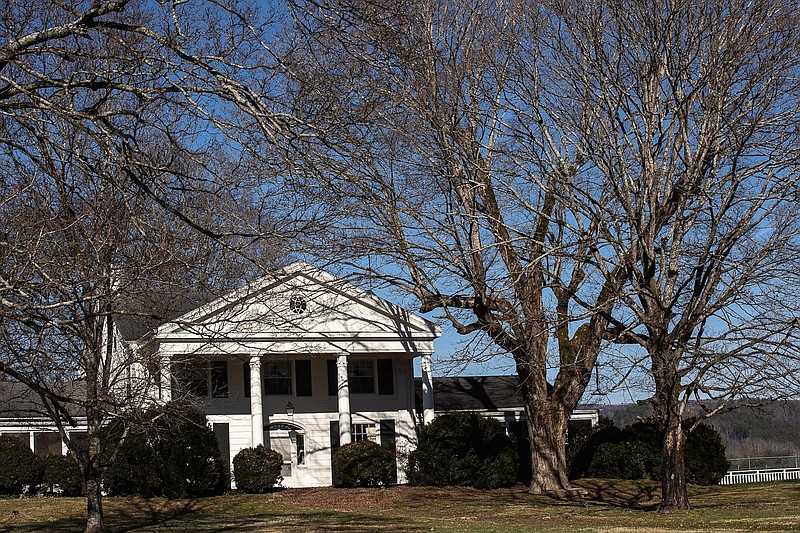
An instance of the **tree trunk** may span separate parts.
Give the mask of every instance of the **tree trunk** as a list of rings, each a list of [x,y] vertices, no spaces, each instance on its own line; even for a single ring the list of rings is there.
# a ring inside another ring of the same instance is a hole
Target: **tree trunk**
[[[102,506],[101,484],[98,475],[96,479],[86,479],[87,499],[87,519],[85,533],[102,533],[104,530],[104,524]]]
[[[684,510],[690,508],[687,487],[684,461],[685,453],[686,434],[683,430],[680,416],[676,413],[668,413],[664,425],[664,431],[662,443],[662,500],[660,508],[660,512],[669,512],[675,510]]]
[[[104,530],[104,523],[102,505],[102,478],[100,466],[100,440],[99,435],[90,425],[90,432],[88,440],[88,451],[87,449],[88,460],[84,466],[83,471],[87,494],[87,519],[85,533],[102,533]]]
[[[566,442],[567,418],[563,409],[549,400],[545,400],[532,405],[528,402],[526,408],[528,432],[530,444],[532,475],[530,487],[530,492],[536,494],[549,494],[557,496],[572,496],[576,491],[569,482],[567,469],[565,448]]]

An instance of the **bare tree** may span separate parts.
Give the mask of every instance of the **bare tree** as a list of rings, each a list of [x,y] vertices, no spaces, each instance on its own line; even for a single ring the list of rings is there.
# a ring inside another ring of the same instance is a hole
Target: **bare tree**
[[[648,357],[654,395],[649,399],[663,434],[662,510],[689,508],[683,461],[686,432],[714,414],[732,406],[732,398],[776,398],[797,391],[798,337],[796,284],[798,261],[798,126],[800,122],[798,42],[794,32],[800,13],[793,3],[763,0],[753,2],[584,2],[555,11],[564,23],[554,41],[553,60],[564,65],[573,89],[564,96],[586,102],[580,124],[586,132],[587,174],[594,185],[594,205],[602,244],[625,265],[627,283],[620,295],[625,303],[611,323],[623,341],[639,347]],[[689,428],[682,427],[688,402],[694,398],[705,410]]]
[[[587,217],[577,192],[585,159],[581,131],[566,129],[548,111],[562,90],[559,71],[538,64],[546,14],[526,2],[502,4],[477,0],[470,2],[294,2],[295,32],[286,62],[293,116],[308,128],[297,139],[291,195],[326,195],[315,213],[331,226],[334,236],[305,251],[336,262],[415,298],[422,312],[437,311],[460,334],[480,337],[486,350],[513,356],[525,404],[533,469],[532,492],[571,492],[565,461],[566,422],[582,396],[608,330],[607,323],[623,273],[596,245],[598,225]]]
[[[224,112],[224,102],[239,96],[238,88],[227,91],[214,82],[213,58],[225,55],[227,38],[235,39],[234,25],[216,24],[220,12],[230,14],[226,6],[214,2],[194,12],[176,5],[111,0],[90,2],[11,2],[4,6],[0,52],[0,162],[3,174],[0,210],[3,222],[0,237],[0,371],[37,392],[65,441],[76,407],[86,416],[89,443],[84,449],[67,442],[85,474],[88,507],[86,531],[104,530],[100,484],[103,450],[100,427],[111,418],[127,416],[147,394],[148,379],[137,382],[128,372],[128,355],[111,317],[154,313],[137,299],[143,295],[152,302],[152,292],[171,293],[220,286],[233,278],[239,283],[253,275],[255,262],[271,263],[264,237],[274,235],[266,201],[241,188],[242,179],[254,178],[247,159],[222,146],[226,134],[204,110],[216,93],[222,94],[217,111]],[[193,36],[173,31],[178,10],[195,30]],[[227,262],[233,253],[255,246],[254,256],[240,255],[233,266]],[[235,269],[236,276],[219,275],[222,265]],[[181,46],[192,42],[193,56]],[[83,387],[64,387],[78,381]]]

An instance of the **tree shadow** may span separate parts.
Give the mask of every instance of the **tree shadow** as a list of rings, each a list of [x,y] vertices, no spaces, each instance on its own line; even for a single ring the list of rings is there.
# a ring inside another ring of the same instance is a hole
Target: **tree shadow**
[[[602,503],[610,506],[634,510],[651,511],[658,510],[660,503],[660,487],[653,482],[642,480],[637,480],[622,482],[618,480],[598,480],[586,480],[580,484],[589,492],[584,498],[588,502]]]
[[[106,499],[106,508],[104,512],[104,522],[107,529],[116,532],[129,532],[163,525],[171,521],[183,518],[202,511],[204,506],[201,500],[178,500],[169,501],[155,500],[127,500],[124,506],[111,506]],[[33,533],[70,533],[83,530],[86,524],[86,516],[79,516],[44,522],[24,522],[16,524],[12,520],[0,527],[0,531],[23,531]]]

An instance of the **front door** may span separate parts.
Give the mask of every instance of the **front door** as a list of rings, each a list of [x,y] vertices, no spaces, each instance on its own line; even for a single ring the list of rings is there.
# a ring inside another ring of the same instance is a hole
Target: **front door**
[[[299,465],[304,465],[305,461],[305,432],[301,427],[295,424],[279,422],[268,425],[266,439],[269,448],[280,453],[283,458],[281,473],[286,486],[300,486],[300,480],[297,479]]]

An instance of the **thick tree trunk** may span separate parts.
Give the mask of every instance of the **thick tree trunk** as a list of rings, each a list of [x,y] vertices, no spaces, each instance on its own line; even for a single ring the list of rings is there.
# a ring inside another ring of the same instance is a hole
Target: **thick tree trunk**
[[[104,530],[104,523],[102,507],[102,503],[101,484],[99,479],[86,479],[87,497],[87,519],[85,533],[102,533]]]
[[[686,436],[681,424],[681,417],[674,413],[668,413],[665,423],[662,445],[662,499],[660,510],[664,512],[689,509],[690,507],[688,496],[685,469],[685,450]]]
[[[526,412],[528,419],[528,433],[530,441],[532,476],[529,492],[537,494],[548,494],[558,496],[572,496],[580,490],[573,487],[569,482],[565,451],[567,423],[568,418],[562,408],[547,400],[541,402],[537,405],[526,405]]]

